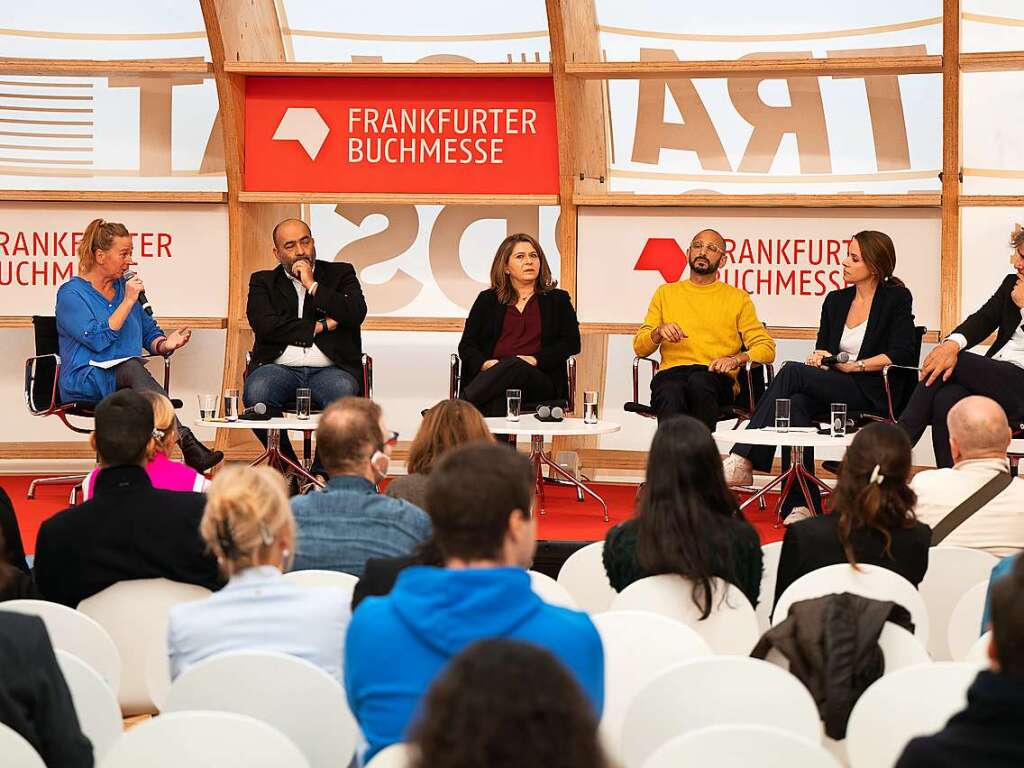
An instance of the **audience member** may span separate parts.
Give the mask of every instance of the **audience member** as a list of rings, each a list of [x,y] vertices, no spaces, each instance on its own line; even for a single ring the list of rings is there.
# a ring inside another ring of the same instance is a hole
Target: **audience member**
[[[1012,572],[1018,560],[1022,559],[1019,554],[1003,558],[993,567],[989,578],[989,582],[986,594],[982,620],[980,628],[979,636],[990,630],[991,618],[991,609],[992,591],[995,583]]]
[[[573,673],[599,717],[604,699],[604,662],[600,636],[586,614],[546,604],[533,592],[526,568],[531,562],[536,548],[535,523],[531,515],[535,479],[531,462],[502,445],[474,443],[451,450],[430,473],[427,502],[434,518],[434,538],[445,559],[445,568],[418,566],[403,570],[389,596],[367,598],[353,615],[345,648],[345,687],[352,710],[369,745],[366,761],[382,748],[402,740],[427,688],[450,659],[477,639],[503,637],[531,642],[553,652]]]
[[[321,491],[293,498],[291,503],[298,529],[299,540],[295,558],[295,570],[319,569],[341,571],[361,577],[367,558],[405,556],[431,535],[431,521],[423,510],[404,500],[378,494],[376,483],[386,477],[392,446],[397,440],[397,433],[387,431],[380,406],[366,398],[344,397],[330,404],[322,413],[316,433],[318,455],[329,476],[327,486]]]
[[[26,560],[19,526],[13,503],[5,490],[0,486],[0,534],[5,542],[0,549],[0,559],[28,575],[29,569]]]
[[[221,585],[215,558],[206,552],[198,531],[205,501],[203,494],[155,489],[143,466],[153,450],[153,409],[143,396],[131,389],[122,389],[104,398],[95,409],[95,429],[90,441],[98,455],[101,470],[96,479],[94,497],[78,506],[65,509],[43,523],[39,532],[34,566],[37,586],[47,599],[73,607],[86,598],[119,581],[160,577],[215,589]]]
[[[341,684],[344,635],[350,618],[346,590],[335,587],[308,588],[289,583],[281,574],[290,565],[295,539],[295,525],[282,476],[271,469],[234,465],[218,473],[211,487],[199,531],[228,580],[227,586],[206,600],[180,604],[171,609],[168,630],[168,645],[172,680],[197,662],[218,653],[245,650],[275,651],[303,658],[328,672]]]
[[[16,599],[40,599],[41,597],[30,575],[11,565],[6,558],[7,545],[1,528],[0,530],[0,602]]]
[[[411,742],[415,753],[412,768],[519,768],[523,766],[545,766],[563,768],[604,768],[608,764],[599,740],[597,718],[572,675],[550,652],[530,644],[502,639],[479,640],[457,655],[427,692],[420,719],[411,730]]]
[[[911,740],[896,764],[896,768],[1017,768],[1024,764],[1024,737],[1021,732],[1022,713],[1024,709],[1024,560],[1018,557],[1011,573],[992,586],[992,637],[988,651],[992,669],[980,672],[968,691],[966,708],[951,718],[943,729],[936,734]]]
[[[713,579],[717,577],[737,586],[755,606],[758,598],[762,573],[762,550],[757,532],[742,516],[735,497],[725,483],[721,458],[711,434],[703,423],[689,416],[678,416],[661,422],[652,442],[648,458],[645,484],[636,517],[610,529],[606,535],[603,558],[610,583],[617,592],[643,577],[660,574],[677,574],[693,581],[693,600],[705,619],[713,608]]]
[[[927,570],[931,528],[917,521],[914,514],[915,495],[908,485],[911,463],[911,445],[906,433],[895,425],[876,423],[865,427],[856,434],[844,457],[835,489],[831,497],[832,514],[816,517],[793,524],[786,531],[779,563],[776,588],[776,602],[788,586],[803,575],[824,566],[841,563],[877,565],[894,571],[916,586],[921,582]]]
[[[944,544],[985,550],[998,557],[1014,554],[1024,548],[1024,479],[1008,477],[1010,469],[1007,451],[1012,435],[1005,412],[994,400],[980,396],[969,396],[956,403],[948,413],[947,422],[953,467],[922,471],[914,477],[911,486],[917,496],[916,517],[933,528],[951,512],[998,476],[1003,475],[1009,484],[943,539]]]
[[[169,399],[158,391],[144,391],[139,393],[148,400],[154,412],[154,450],[144,467],[154,487],[169,490],[205,492],[210,483],[206,477],[185,464],[175,461],[170,458],[178,442],[177,421],[174,407]],[[90,472],[82,484],[84,500],[88,500],[94,494],[95,480],[100,470],[98,466]]]
[[[444,453],[458,445],[477,440],[493,440],[493,436],[479,411],[469,401],[450,399],[439,402],[425,413],[420,426],[410,448],[406,464],[407,474],[391,480],[386,489],[386,495],[404,499],[422,509],[426,509],[426,491],[428,475],[435,464]]]
[[[92,744],[82,732],[71,696],[57,661],[44,622],[36,616],[0,610],[0,721],[24,737],[39,754],[48,768],[91,768],[94,763]],[[0,754],[0,764],[7,764]]]

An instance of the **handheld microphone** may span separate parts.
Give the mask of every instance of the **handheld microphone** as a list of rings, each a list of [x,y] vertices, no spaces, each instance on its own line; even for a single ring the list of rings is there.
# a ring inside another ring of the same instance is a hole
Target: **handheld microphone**
[[[536,417],[539,421],[550,422],[561,422],[564,418],[564,410],[558,406],[551,407],[546,405],[542,405],[537,408]]]
[[[831,367],[837,364],[850,362],[851,356],[848,352],[842,351],[835,355],[831,355],[826,357],[821,360],[821,365],[825,367]]]
[[[144,310],[149,316],[153,316],[154,312],[152,307],[149,302],[144,291],[138,295],[138,301]],[[124,273],[124,277],[126,281],[135,277],[136,273],[130,270]]]
[[[240,415],[242,417],[257,415],[261,416],[267,413],[267,406],[261,402],[257,403],[244,409]]]

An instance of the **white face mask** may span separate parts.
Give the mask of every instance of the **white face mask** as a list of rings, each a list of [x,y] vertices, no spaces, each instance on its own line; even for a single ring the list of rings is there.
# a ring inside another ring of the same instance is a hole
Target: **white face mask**
[[[378,450],[373,453],[370,459],[370,464],[376,475],[381,479],[385,478],[389,469],[390,457],[382,451]]]

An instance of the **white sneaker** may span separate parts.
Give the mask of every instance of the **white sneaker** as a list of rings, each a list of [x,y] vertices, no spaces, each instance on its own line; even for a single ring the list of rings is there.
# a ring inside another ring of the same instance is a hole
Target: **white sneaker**
[[[749,460],[735,454],[731,454],[723,460],[723,467],[726,485],[730,487],[749,486],[753,484],[753,477],[752,466]]]
[[[804,506],[799,506],[793,508],[783,521],[783,525],[788,526],[793,524],[810,518],[814,516],[810,509]]]

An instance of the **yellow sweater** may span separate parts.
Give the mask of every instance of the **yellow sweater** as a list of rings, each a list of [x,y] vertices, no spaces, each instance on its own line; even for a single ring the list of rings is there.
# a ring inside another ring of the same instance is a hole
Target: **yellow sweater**
[[[720,281],[702,287],[686,280],[660,286],[654,294],[643,324],[634,336],[633,349],[638,356],[651,356],[658,348],[650,336],[657,327],[668,322],[676,322],[688,337],[676,343],[662,341],[660,369],[664,370],[683,365],[706,365],[716,358],[738,354],[743,348],[753,361],[765,363],[774,362],[776,345],[757,316],[753,302],[746,292]]]

